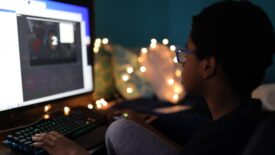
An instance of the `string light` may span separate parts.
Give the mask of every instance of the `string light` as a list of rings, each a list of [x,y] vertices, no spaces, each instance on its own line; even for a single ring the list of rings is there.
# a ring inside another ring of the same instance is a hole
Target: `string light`
[[[181,77],[182,73],[183,72],[179,69],[176,69],[175,74],[177,77]]]
[[[103,38],[102,43],[103,44],[105,45],[108,44],[109,41],[108,38]]]
[[[157,44],[157,40],[154,38],[151,39],[151,44]]]
[[[126,74],[122,75],[122,80],[126,82],[127,81],[128,81],[130,77]]]
[[[45,119],[49,119],[50,117],[50,115],[48,114],[44,114],[43,118]]]
[[[101,39],[99,38],[98,37],[95,41],[94,46],[99,47],[101,43]]]
[[[134,70],[133,67],[129,67],[126,69],[127,73],[131,74],[132,73],[133,73]]]
[[[176,101],[178,101],[179,97],[179,95],[178,94],[174,94],[173,96],[173,100]]]
[[[167,38],[164,38],[162,41],[162,42],[164,45],[168,45],[169,41]]]
[[[44,112],[46,112],[46,113],[51,109],[51,105],[49,104],[44,107]]]
[[[129,87],[126,89],[127,94],[128,93],[129,94],[133,93],[133,89]]]
[[[148,52],[147,48],[143,47],[141,50],[142,53],[145,54]]]
[[[177,57],[174,57],[173,60],[174,63],[178,63]]]
[[[101,109],[102,107],[102,106],[99,102],[97,103],[96,104],[97,109]]]
[[[94,53],[98,53],[99,51],[99,47],[94,47],[93,49]]]
[[[177,94],[181,94],[182,92],[182,87],[178,85],[177,84],[174,88],[174,92]]]
[[[168,81],[169,86],[170,85],[173,85],[174,83],[174,79],[170,78]]]
[[[145,66],[141,66],[140,69],[140,71],[144,73],[145,71],[146,73],[146,67]]]
[[[101,103],[103,106],[107,106],[108,103],[106,103],[108,102],[103,99],[101,99]]]
[[[104,107],[102,106],[107,106],[108,105],[107,101],[102,98],[98,100],[96,100],[96,105],[97,109],[100,109]]]
[[[87,105],[88,109],[91,109],[89,110],[93,109],[93,105],[92,104],[89,104]]]
[[[152,38],[151,41],[150,48],[156,48],[157,44],[157,40],[154,38]]]
[[[65,106],[67,107],[64,107],[64,113],[65,115],[69,115],[70,111],[71,111],[69,107]]]
[[[170,48],[171,51],[175,51],[176,50],[176,46],[175,45],[171,45]]]
[[[156,48],[157,44],[155,44],[151,43],[150,46],[150,48]]]
[[[139,63],[142,63],[143,62],[143,58],[141,57],[139,57],[138,60]]]

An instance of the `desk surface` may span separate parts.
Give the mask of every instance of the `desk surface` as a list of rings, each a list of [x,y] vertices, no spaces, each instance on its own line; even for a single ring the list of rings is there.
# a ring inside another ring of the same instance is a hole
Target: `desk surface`
[[[4,130],[15,126],[19,126],[28,124],[36,120],[44,113],[44,106],[42,105],[40,106],[34,107],[17,111],[10,113],[0,113],[0,119],[1,123],[0,126],[0,130]],[[79,145],[88,150],[89,150],[99,145],[104,143],[106,128],[107,130],[107,125],[101,125],[82,136],[74,140],[79,144]],[[87,104],[92,102],[91,95],[92,94],[86,94],[78,96],[50,103],[53,107],[53,109],[60,109],[62,110],[64,106],[68,106],[72,108],[77,107],[87,107]],[[2,141],[4,138],[8,133],[4,133],[6,134],[0,134],[0,155],[18,155],[19,153],[14,152],[2,145]]]

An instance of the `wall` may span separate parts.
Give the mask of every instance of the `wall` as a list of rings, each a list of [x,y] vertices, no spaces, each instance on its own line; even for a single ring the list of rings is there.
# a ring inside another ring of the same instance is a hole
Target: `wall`
[[[167,37],[168,31],[169,8],[170,3],[166,0],[95,0],[95,12],[96,14],[95,19],[96,37],[108,37],[112,43],[119,44],[128,47],[139,47],[144,46],[149,44],[152,37],[159,39]]]
[[[252,0],[252,2],[258,5],[265,10],[272,22],[274,29],[275,27],[275,11],[274,13],[275,7],[275,1],[273,0]],[[266,74],[265,82],[270,83],[275,83],[275,54],[273,57],[273,65],[268,68]]]
[[[206,6],[220,0],[146,0],[95,0],[95,21],[96,37],[108,37],[112,43],[121,45],[132,48],[139,48],[143,46],[147,46],[149,43],[151,38],[156,38],[160,41],[165,37],[169,38],[171,44],[174,44],[178,46],[184,46],[189,34],[191,27],[191,22],[192,16],[198,13]],[[272,22],[275,27],[275,14],[273,10],[275,9],[275,0],[250,0],[254,3],[262,7],[267,13],[272,21]],[[275,55],[273,58],[274,65],[267,70],[267,75],[265,81],[275,83]]]

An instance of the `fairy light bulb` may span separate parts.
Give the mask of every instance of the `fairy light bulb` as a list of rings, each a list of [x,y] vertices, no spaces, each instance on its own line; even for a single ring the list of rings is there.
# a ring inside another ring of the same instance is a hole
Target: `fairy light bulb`
[[[176,46],[175,45],[171,45],[170,48],[171,51],[175,51],[176,50]]]
[[[147,48],[143,47],[141,50],[142,53],[145,54],[148,52]]]
[[[97,99],[96,104],[97,109],[101,109],[102,107],[101,102],[100,104],[100,100],[98,100]]]
[[[174,57],[173,60],[174,63],[178,63],[177,57]]]
[[[126,74],[122,75],[122,80],[126,82],[127,81],[128,81],[130,77]]]
[[[169,40],[166,38],[165,37],[162,41],[162,42],[164,45],[168,45],[169,44]]]
[[[141,57],[139,57],[138,60],[139,63],[142,63],[143,62],[143,58]]]
[[[157,44],[157,40],[154,38],[151,39],[151,44]]]
[[[140,69],[140,71],[144,73],[145,71],[146,73],[146,67],[145,66],[141,66]]]
[[[182,87],[178,85],[174,86],[174,92],[177,94],[181,94],[182,92]]]
[[[102,43],[103,44],[105,45],[108,44],[109,41],[108,38],[103,38]]]
[[[183,72],[179,69],[176,69],[175,74],[177,77],[181,77],[182,73]]]
[[[46,113],[51,109],[51,105],[49,104],[44,107],[44,112],[46,112]]]
[[[174,94],[173,96],[173,100],[176,101],[178,101],[179,97],[179,95],[178,94]]]
[[[133,73],[134,70],[133,67],[129,67],[126,69],[127,73],[131,74],[132,73]]]
[[[94,43],[94,46],[98,46],[96,47],[100,46],[101,42],[101,39],[99,38],[97,38]]]
[[[93,49],[94,53],[98,53],[99,51],[99,47],[94,47]]]
[[[108,103],[107,102],[105,99],[101,99],[100,101],[102,106],[107,106]]]
[[[170,78],[168,81],[169,86],[170,85],[173,85],[174,83],[174,79]]]
[[[50,115],[48,114],[44,114],[43,117],[45,119],[49,119],[50,117]]]
[[[93,105],[91,104],[89,104],[87,105],[88,109],[92,110],[93,109]]]
[[[130,87],[129,86],[126,90],[127,93],[129,94],[133,93],[133,89]]]
[[[65,106],[67,107],[64,107],[64,113],[65,115],[69,115],[70,111],[71,111],[69,107]]]
[[[157,44],[155,44],[151,43],[150,46],[150,48],[156,48]]]

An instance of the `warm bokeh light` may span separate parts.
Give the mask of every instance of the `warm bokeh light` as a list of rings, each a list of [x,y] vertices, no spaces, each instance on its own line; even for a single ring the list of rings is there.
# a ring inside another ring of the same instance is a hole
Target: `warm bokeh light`
[[[169,80],[167,81],[169,85],[173,85],[174,83],[174,79],[170,78],[171,79],[167,79]]]
[[[181,94],[182,92],[182,87],[180,85],[176,85],[174,88],[174,92],[177,94]]]
[[[156,48],[157,44],[151,43],[150,46],[150,48]]]
[[[48,114],[44,114],[43,117],[45,119],[49,119],[50,117],[50,115]]]
[[[94,43],[94,46],[100,46],[101,42],[101,39],[99,38],[97,38]]]
[[[130,75],[125,74],[123,75],[122,76],[122,80],[126,82],[127,81],[128,81],[130,77],[128,76]]]
[[[145,66],[141,66],[140,69],[141,72],[146,72],[146,67]]]
[[[182,73],[183,72],[179,69],[176,69],[175,74],[177,77],[181,77]]]
[[[101,109],[102,107],[102,106],[99,102],[97,103],[96,104],[97,109]]]
[[[89,104],[87,105],[88,109],[91,109],[89,110],[93,109],[93,105],[92,104]]]
[[[176,101],[178,101],[179,97],[179,95],[178,94],[174,94],[173,96],[173,100]]]
[[[176,46],[175,45],[171,45],[170,48],[171,51],[175,51],[176,50]]]
[[[151,44],[157,44],[157,40],[154,38],[151,39]]]
[[[94,53],[98,53],[99,51],[99,47],[94,47],[93,49]]]
[[[108,38],[103,38],[102,43],[103,44],[105,45],[108,44],[109,41]]]
[[[147,48],[143,47],[141,50],[142,53],[145,54],[148,52]]]
[[[69,115],[70,111],[71,111],[69,107],[65,106],[67,107],[64,107],[64,113],[65,115]]]
[[[174,64],[175,63],[179,63],[178,62],[176,55],[173,59]]]
[[[49,104],[44,107],[44,112],[48,112],[51,108],[51,105]]]
[[[133,93],[133,89],[129,87],[126,89],[127,94],[128,93],[129,94]]]
[[[139,63],[142,63],[143,62],[143,58],[141,57],[139,57],[138,60]]]
[[[169,44],[169,40],[166,38],[165,37],[162,41],[162,42],[164,45],[168,45]]]
[[[132,73],[133,73],[134,70],[133,67],[129,67],[126,69],[127,73],[131,74]]]
[[[101,98],[102,99],[96,100],[96,105],[97,109],[100,109],[104,107],[102,106],[107,106],[108,104],[108,103],[105,99]]]

